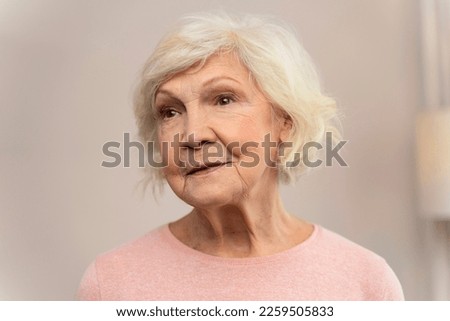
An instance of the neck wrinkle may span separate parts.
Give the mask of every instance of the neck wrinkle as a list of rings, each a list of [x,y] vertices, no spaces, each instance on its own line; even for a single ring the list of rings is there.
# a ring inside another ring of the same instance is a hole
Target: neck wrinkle
[[[282,203],[277,191],[273,192],[276,197],[267,198],[257,202],[251,197],[237,206],[230,206],[230,205],[212,209],[204,209],[194,208],[190,215],[192,217],[195,235],[191,235],[201,241],[198,243],[207,243],[212,244],[217,252],[232,255],[233,251],[238,255],[245,254],[251,256],[263,255],[270,244],[288,237],[289,231],[292,227],[292,221],[294,218],[287,213],[283,207]]]

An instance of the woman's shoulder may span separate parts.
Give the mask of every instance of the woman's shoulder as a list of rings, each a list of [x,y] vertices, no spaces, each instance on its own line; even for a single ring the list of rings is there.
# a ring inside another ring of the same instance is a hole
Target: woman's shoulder
[[[360,271],[367,272],[370,270],[385,269],[388,265],[383,257],[371,250],[358,244],[355,242],[339,234],[316,224],[316,239],[311,249],[316,255],[320,256],[344,266],[355,266]]]
[[[341,276],[349,275],[363,287],[365,288],[365,293],[373,294],[368,299],[399,300],[403,300],[403,292],[399,280],[387,262],[383,257],[371,250],[360,245],[337,233],[316,225],[317,231],[316,241],[311,249],[315,254],[317,262],[332,264],[336,271],[339,271]]]
[[[121,259],[122,260],[127,258],[131,259],[137,257],[135,255],[142,256],[142,253],[151,252],[155,255],[155,251],[164,251],[163,247],[165,243],[164,238],[165,233],[165,229],[167,229],[167,224],[160,226],[153,229],[143,235],[124,243],[98,255],[96,261]]]
[[[102,274],[109,279],[123,277],[127,274],[132,273],[141,273],[143,268],[149,269],[155,271],[161,269],[161,262],[168,264],[172,263],[177,257],[170,241],[168,224],[164,224],[151,230],[143,235],[100,254],[95,258],[94,263],[97,269],[97,273]]]
[[[158,267],[159,257],[167,253],[167,249],[165,248],[164,235],[167,225],[163,225],[131,241],[125,243],[110,250],[98,255],[90,264],[85,271],[78,289],[76,297],[81,300],[102,300],[102,290],[105,284],[116,284],[111,280],[126,280],[131,275],[139,272],[138,270],[144,268]]]
[[[333,254],[337,257],[344,257],[347,259],[366,260],[375,261],[383,261],[384,259],[380,256],[371,250],[362,246],[338,233],[330,230],[320,225],[315,225],[316,241],[314,243],[315,247],[320,247],[322,252],[323,251],[329,254]]]

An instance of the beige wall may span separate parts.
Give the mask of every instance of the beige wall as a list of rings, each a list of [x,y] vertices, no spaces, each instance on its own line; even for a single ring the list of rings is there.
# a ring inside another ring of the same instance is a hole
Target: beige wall
[[[138,70],[164,30],[182,14],[219,7],[223,1],[11,1],[0,1],[0,299],[43,300],[72,299],[85,266],[97,255],[187,212],[188,207],[176,199],[168,189],[158,204],[150,197],[141,198],[134,188],[141,174],[134,168],[105,169],[101,167],[103,142],[122,139],[122,132],[135,133],[131,104],[132,89]],[[304,178],[294,187],[283,187],[283,196],[289,211],[332,229],[382,255],[395,270],[403,285],[407,299],[430,299],[429,272],[423,238],[422,222],[417,216],[414,182],[414,117],[421,103],[418,2],[409,0],[363,1],[359,0],[255,1],[227,1],[223,8],[255,13],[269,13],[281,16],[297,29],[305,46],[317,63],[328,92],[337,97],[344,114],[345,138],[349,140],[343,154],[350,167],[323,168]]]

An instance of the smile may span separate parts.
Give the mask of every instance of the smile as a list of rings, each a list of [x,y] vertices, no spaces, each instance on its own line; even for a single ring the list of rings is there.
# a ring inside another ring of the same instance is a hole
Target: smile
[[[205,164],[198,167],[193,168],[188,171],[186,175],[188,176],[195,175],[193,176],[198,176],[210,173],[218,169],[223,167],[228,164],[229,164],[229,162],[227,163],[215,163]]]

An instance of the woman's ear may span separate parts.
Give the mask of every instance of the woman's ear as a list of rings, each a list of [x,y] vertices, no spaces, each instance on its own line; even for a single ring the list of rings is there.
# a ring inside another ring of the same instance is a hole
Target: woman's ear
[[[280,142],[284,142],[287,141],[291,133],[293,126],[292,118],[285,112],[283,112],[281,117],[280,120],[281,124],[280,133],[279,139],[280,137]]]
[[[291,131],[293,127],[293,122],[291,116],[282,108],[276,105],[272,105],[272,109],[275,120],[278,124],[279,134],[279,139],[278,137],[279,143],[281,143],[287,141],[291,133]]]

